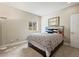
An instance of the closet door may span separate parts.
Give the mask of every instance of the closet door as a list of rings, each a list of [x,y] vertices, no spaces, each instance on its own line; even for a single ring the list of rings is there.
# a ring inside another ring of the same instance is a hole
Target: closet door
[[[0,47],[2,44],[2,23],[0,18]]]
[[[2,45],[5,45],[7,40],[7,28],[6,23],[7,25],[7,19],[3,19],[1,20],[2,26]]]
[[[79,48],[79,14],[75,14],[71,16],[70,25],[70,33],[71,45],[73,47]]]

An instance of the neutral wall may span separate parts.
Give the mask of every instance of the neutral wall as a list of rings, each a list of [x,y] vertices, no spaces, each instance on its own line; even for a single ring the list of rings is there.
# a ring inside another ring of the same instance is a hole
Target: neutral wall
[[[43,27],[41,27],[42,31],[40,32],[45,32],[45,27],[48,26],[48,19],[53,17],[60,16],[60,26],[64,26],[64,32],[65,40],[64,38],[65,42],[70,43],[70,18],[72,14],[74,14],[79,13],[79,4],[77,4],[72,6],[71,6],[58,11],[52,13],[44,16],[42,18],[41,24],[42,22],[41,26]]]
[[[17,41],[21,41],[26,40],[27,36],[32,32],[29,32],[28,27],[28,22],[31,21],[37,21],[38,23],[38,31],[36,32],[40,32],[41,27],[40,23],[41,25],[41,17],[31,13],[23,11],[20,10],[9,6],[3,5],[0,4],[0,17],[6,17],[7,19],[3,21],[3,24],[2,27],[3,25],[2,30],[3,35],[2,33],[3,44],[7,44],[12,43]],[[1,43],[1,38],[0,41]],[[1,35],[0,34],[0,36],[1,36]]]

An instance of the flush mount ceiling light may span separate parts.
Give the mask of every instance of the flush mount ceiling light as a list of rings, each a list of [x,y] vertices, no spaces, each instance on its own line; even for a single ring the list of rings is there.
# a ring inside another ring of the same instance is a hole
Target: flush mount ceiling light
[[[72,2],[67,2],[69,4]]]

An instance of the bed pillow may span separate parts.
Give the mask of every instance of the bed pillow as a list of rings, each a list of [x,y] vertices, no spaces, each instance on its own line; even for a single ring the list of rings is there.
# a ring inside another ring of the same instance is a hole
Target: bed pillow
[[[50,33],[57,33],[58,31],[58,29],[49,29],[45,32]]]

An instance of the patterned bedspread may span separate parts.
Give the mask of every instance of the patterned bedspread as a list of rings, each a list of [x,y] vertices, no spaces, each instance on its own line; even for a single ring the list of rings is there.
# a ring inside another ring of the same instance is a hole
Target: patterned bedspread
[[[40,49],[46,52],[46,56],[49,56],[52,50],[56,47],[62,42],[63,38],[61,34],[55,33],[51,34],[45,33],[34,33],[30,35],[27,37],[28,42],[29,42]]]

